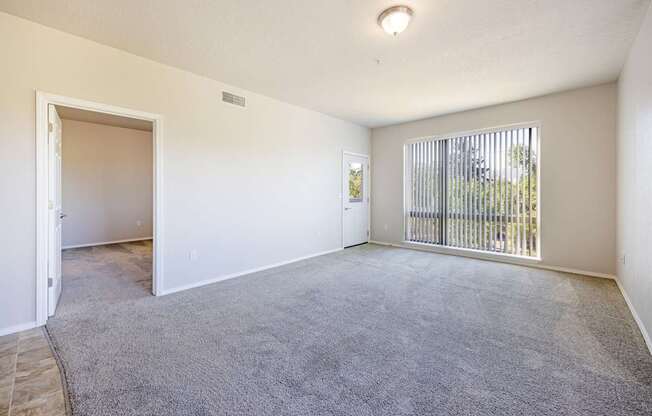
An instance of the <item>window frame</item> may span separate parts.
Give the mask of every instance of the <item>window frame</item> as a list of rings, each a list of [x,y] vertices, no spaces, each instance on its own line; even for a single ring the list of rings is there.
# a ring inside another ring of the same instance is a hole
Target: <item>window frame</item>
[[[365,189],[364,182],[366,173],[364,167],[365,169],[364,163],[361,163],[360,166],[361,179],[360,188],[360,197],[351,199],[350,187],[349,190],[348,195],[346,195],[349,203],[360,203],[364,202]],[[350,185],[352,167],[348,165],[349,177],[349,187]]]
[[[493,127],[459,131],[407,139],[402,144],[402,188],[402,245],[447,254],[451,254],[484,259],[513,259],[524,264],[530,263],[535,264],[543,262],[543,248],[541,243],[543,231],[542,226],[542,217],[541,180],[542,160],[541,148],[543,133],[542,124],[539,120],[502,125]],[[493,133],[520,128],[538,128],[537,153],[537,216],[536,220],[537,228],[537,234],[536,238],[538,251],[537,256],[529,256],[492,252],[468,248],[454,247],[446,245],[417,242],[406,240],[407,221],[406,221],[408,194],[410,186],[408,182],[409,175],[408,168],[408,145],[423,142],[429,142],[449,139],[477,134]]]

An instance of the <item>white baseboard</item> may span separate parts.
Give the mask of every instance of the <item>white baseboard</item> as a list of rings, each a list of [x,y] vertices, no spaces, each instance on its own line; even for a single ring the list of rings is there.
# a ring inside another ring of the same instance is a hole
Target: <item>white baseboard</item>
[[[541,265],[533,265],[532,267],[554,271],[556,271],[573,274],[581,275],[612,280],[616,280],[616,276],[614,275],[604,273],[589,271],[559,266]]]
[[[154,237],[139,237],[141,238],[136,238],[119,240],[102,242],[84,244],[64,246],[62,248],[63,250],[67,249],[80,248],[97,246],[124,243],[130,242],[143,241],[152,240]]]
[[[637,324],[650,353],[652,356],[652,339],[649,334],[635,308],[630,298],[617,277],[615,280],[620,291],[634,319]]]
[[[337,249],[329,250],[312,254],[305,256],[256,268],[250,269],[213,278],[186,285],[180,286],[162,291],[159,295],[166,295],[182,291],[199,287],[218,282],[246,275],[285,265],[312,258],[340,251],[343,249],[338,247]]]
[[[34,328],[38,326],[36,322],[35,321],[33,322],[29,322],[0,329],[0,336],[10,335],[11,334],[15,333],[20,332]]]
[[[371,240],[370,243],[387,246],[431,252],[439,254],[450,255],[472,258],[481,260],[492,261],[522,266],[561,272],[588,276],[616,280],[614,275],[559,266],[541,264],[540,262],[530,261],[526,259],[520,259],[516,257],[504,256],[493,256],[489,253],[485,255],[471,251],[462,251],[445,249],[434,246],[430,247],[426,245],[422,245],[418,246],[410,244],[392,243]]]

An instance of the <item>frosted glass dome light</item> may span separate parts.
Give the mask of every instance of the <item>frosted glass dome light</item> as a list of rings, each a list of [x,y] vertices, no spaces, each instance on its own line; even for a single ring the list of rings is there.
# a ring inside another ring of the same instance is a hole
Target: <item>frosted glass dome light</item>
[[[394,6],[383,11],[378,18],[378,23],[388,34],[396,35],[404,31],[408,26],[411,20],[413,13],[412,9],[406,6]]]

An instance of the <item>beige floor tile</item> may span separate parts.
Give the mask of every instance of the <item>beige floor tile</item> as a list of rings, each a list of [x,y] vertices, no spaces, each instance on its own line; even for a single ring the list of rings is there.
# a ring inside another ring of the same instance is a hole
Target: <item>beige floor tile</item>
[[[20,340],[25,340],[31,338],[38,337],[42,337],[44,336],[42,327],[38,327],[26,331],[20,332],[18,335]]]
[[[12,341],[2,342],[0,342],[0,357],[5,357],[3,356],[9,355],[16,354],[17,350],[18,341],[16,337],[16,339]]]
[[[16,366],[17,370],[21,370],[25,366],[32,366],[36,364],[41,361],[50,359],[54,358],[48,345],[42,347],[18,353],[17,358],[17,362]]]
[[[13,386],[9,385],[11,386],[0,388],[0,412],[4,411],[8,411],[11,403],[11,395]]]
[[[24,352],[42,348],[46,346],[49,350],[49,344],[45,336],[41,335],[42,336],[36,336],[18,340],[18,352],[19,354]]]
[[[15,373],[11,373],[1,377],[0,378],[0,389],[8,387],[13,386],[15,377]]]
[[[0,336],[0,345],[7,343],[13,343],[17,341],[19,337],[17,333],[12,334],[3,336]]]
[[[56,392],[62,392],[62,386],[59,371],[55,364],[55,366],[32,377],[27,377],[23,380],[15,383],[12,400],[13,406],[21,406],[26,403]]]
[[[30,379],[33,379],[40,376],[44,373],[50,370],[55,369],[59,370],[57,364],[54,358],[51,357],[49,358],[33,362],[27,362],[23,363],[17,368],[15,376],[15,383],[21,383]]]
[[[65,408],[59,370],[44,333],[40,327],[20,333],[0,337],[0,416],[18,415],[23,416],[65,416]]]
[[[17,355],[6,355],[0,358],[0,379],[10,375],[13,375],[15,371]]]
[[[65,416],[65,406],[62,391],[43,396],[18,406],[12,407],[11,416]]]

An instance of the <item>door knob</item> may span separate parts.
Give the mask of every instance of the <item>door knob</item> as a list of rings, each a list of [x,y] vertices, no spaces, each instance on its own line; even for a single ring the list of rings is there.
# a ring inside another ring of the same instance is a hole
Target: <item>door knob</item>
[[[352,208],[348,207],[343,208],[346,210],[350,210]]]
[[[63,219],[67,217],[67,214],[61,213],[59,216],[60,219]]]

